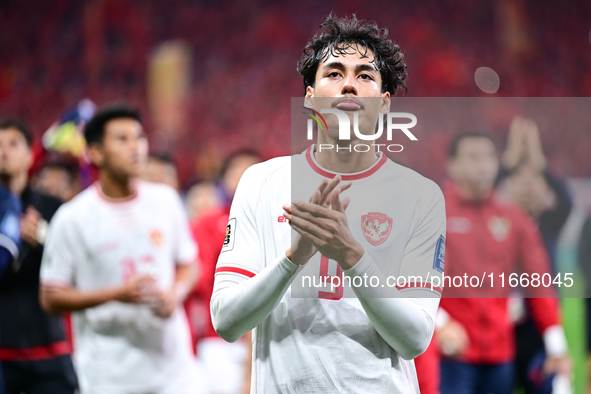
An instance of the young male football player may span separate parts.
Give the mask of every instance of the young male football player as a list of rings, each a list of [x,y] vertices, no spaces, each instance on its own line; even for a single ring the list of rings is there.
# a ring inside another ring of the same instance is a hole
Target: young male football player
[[[178,194],[169,186],[149,183],[136,180],[141,163],[140,151],[144,136],[139,116],[135,110],[122,106],[104,108],[86,125],[85,135],[89,148],[89,157],[99,170],[99,180],[59,209],[50,227],[41,269],[41,301],[49,312],[75,311],[75,355],[81,390],[85,393],[193,393],[198,385],[194,380],[194,363],[186,318],[181,306],[196,278],[196,248],[189,231],[189,225]]]
[[[328,128],[319,130],[317,143],[301,154],[278,158],[250,167],[242,177],[233,202],[223,247],[218,262],[211,304],[212,321],[217,332],[227,341],[234,341],[253,328],[253,369],[251,383],[251,393],[419,393],[413,359],[427,348],[434,330],[434,317],[439,303],[440,289],[431,287],[429,278],[442,275],[445,231],[445,210],[443,196],[436,184],[413,171],[396,164],[374,149],[361,153],[354,150],[318,149],[320,145],[357,146],[366,141],[356,136],[341,142],[335,116],[326,115]],[[306,48],[297,68],[304,77],[307,105],[315,110],[335,109],[359,119],[359,129],[365,136],[374,134],[379,115],[389,112],[391,96],[405,86],[406,73],[400,50],[374,22],[351,18],[340,19],[330,15]],[[378,288],[337,284],[317,289],[302,283],[303,273],[325,280],[336,276],[356,282],[364,276],[377,278]],[[386,274],[416,279],[382,293],[379,284],[386,286]],[[291,227],[299,233],[292,244]],[[302,182],[292,187],[295,174]]]

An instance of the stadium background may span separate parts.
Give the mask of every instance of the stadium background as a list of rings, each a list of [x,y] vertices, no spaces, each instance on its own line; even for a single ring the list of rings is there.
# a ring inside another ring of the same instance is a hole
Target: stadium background
[[[290,153],[290,98],[302,96],[302,82],[295,69],[303,45],[330,11],[371,18],[390,29],[390,37],[401,46],[409,72],[407,97],[585,97],[591,94],[591,2],[580,0],[551,1],[547,0],[447,1],[322,1],[279,2],[275,1],[104,0],[86,1],[0,0],[0,115],[16,115],[28,121],[38,139],[66,108],[87,97],[99,106],[114,101],[126,101],[142,109],[152,150],[165,151],[174,156],[183,190],[196,181],[214,178],[225,156],[240,148],[252,148],[267,158]],[[591,168],[589,130],[577,134],[566,130],[541,130],[544,150],[555,172],[568,178],[576,203],[558,254],[561,266],[575,269],[574,245],[585,212],[591,210]],[[580,298],[564,298],[563,302],[566,330],[575,363],[577,393],[582,393],[584,384],[585,348],[583,330],[583,307]],[[449,134],[423,142],[426,155],[405,158],[405,164],[440,182],[445,176],[443,162]],[[507,130],[489,130],[502,147]],[[489,67],[483,76],[475,72],[481,67]],[[485,86],[492,78],[493,88]],[[496,90],[494,79],[501,81]]]

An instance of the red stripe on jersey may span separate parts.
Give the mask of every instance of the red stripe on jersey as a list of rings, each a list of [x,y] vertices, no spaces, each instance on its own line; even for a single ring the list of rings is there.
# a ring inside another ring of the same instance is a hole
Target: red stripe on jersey
[[[353,175],[340,174],[343,181],[349,181],[361,179],[370,176],[376,172],[385,164],[387,160],[386,156],[382,153],[380,160],[367,170]],[[323,176],[331,179],[335,177],[337,173],[330,172],[323,169],[318,166],[314,161],[312,157],[312,145],[306,151],[306,158],[308,163],[314,171]]]
[[[66,340],[62,341],[56,342],[48,346],[18,349],[4,348],[0,348],[0,359],[7,361],[34,361],[45,360],[71,353],[71,344]]]
[[[214,275],[220,273],[227,272],[240,274],[246,276],[250,278],[254,277],[256,274],[250,271],[244,269],[233,267],[225,266],[227,267],[220,267],[216,269]]]
[[[440,287],[434,286],[432,288],[430,283],[414,282],[413,283],[409,283],[403,286],[397,286],[398,291],[399,290],[403,290],[413,288],[420,288],[429,290],[437,292],[440,296],[442,294],[442,290]]]

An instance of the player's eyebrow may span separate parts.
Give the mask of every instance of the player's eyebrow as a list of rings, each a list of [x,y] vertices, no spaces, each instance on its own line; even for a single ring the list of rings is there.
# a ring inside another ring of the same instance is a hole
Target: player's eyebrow
[[[337,61],[333,61],[333,62],[328,63],[323,66],[322,69],[323,70],[334,68],[337,69],[342,70],[346,69],[343,63]],[[377,72],[377,70],[372,64],[368,64],[364,63],[365,64],[357,64],[355,68],[356,68],[356,72],[362,71],[366,71]]]

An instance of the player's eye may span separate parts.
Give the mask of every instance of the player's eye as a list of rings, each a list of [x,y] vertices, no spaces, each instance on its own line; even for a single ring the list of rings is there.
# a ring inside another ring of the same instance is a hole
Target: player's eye
[[[339,73],[335,71],[336,72],[332,72],[328,74],[328,77],[335,78],[340,76],[340,74]]]
[[[360,77],[361,79],[368,80],[373,80],[372,76],[368,74],[361,74]]]

